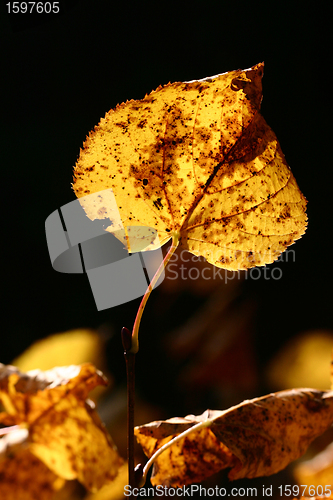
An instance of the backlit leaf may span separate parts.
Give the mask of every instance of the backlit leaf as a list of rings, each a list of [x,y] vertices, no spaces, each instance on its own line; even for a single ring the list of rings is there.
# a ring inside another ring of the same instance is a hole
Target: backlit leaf
[[[124,103],[107,113],[87,138],[74,170],[74,192],[80,198],[100,191],[99,201],[89,202],[89,197],[81,202],[91,220],[109,218],[111,222],[107,230],[116,234],[119,230],[119,222],[114,215],[114,207],[101,191],[113,188],[122,222],[128,232],[131,226],[148,226],[156,230],[161,245],[168,241],[174,232],[180,236],[180,247],[205,258],[210,263],[226,269],[244,269],[272,262],[291,244],[303,234],[306,227],[305,201],[287,164],[276,137],[259,112],[262,95],[263,62],[249,69],[233,71],[197,81],[175,83],[161,86],[143,99]]]
[[[158,457],[155,462],[151,481],[153,485],[159,484],[175,486],[179,486],[200,481],[221,469],[231,467],[229,479],[249,478],[271,475],[281,470],[304,453],[311,442],[333,423],[333,393],[317,391],[313,389],[300,389],[279,392],[244,402],[225,411],[216,411],[208,410],[199,416],[190,416],[155,422],[135,428],[137,439],[147,456],[151,457],[161,446],[174,437],[200,422],[207,422],[208,426],[192,433],[172,445]]]

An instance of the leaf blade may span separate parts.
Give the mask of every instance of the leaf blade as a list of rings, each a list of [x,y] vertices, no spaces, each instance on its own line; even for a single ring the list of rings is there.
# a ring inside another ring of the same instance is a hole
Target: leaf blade
[[[180,233],[182,247],[197,255],[202,255],[212,264],[228,269],[244,269],[273,262],[284,249],[298,239],[305,231],[307,220],[305,212],[306,201],[299,189],[285,160],[275,135],[259,114],[262,92],[263,62],[249,69],[233,71],[198,81],[173,83],[159,88],[141,100],[127,102],[108,112],[87,139],[74,170],[74,191],[79,198],[100,191],[112,188],[117,200],[120,216],[125,226],[140,225],[149,226],[157,230],[160,246],[169,240],[171,231]],[[95,207],[83,205],[91,219],[103,218],[107,207]]]
[[[156,459],[151,481],[153,485],[164,484],[179,486],[199,481],[224,468],[230,467],[229,478],[233,480],[246,477],[250,478],[271,475],[281,470],[304,453],[313,439],[324,432],[333,423],[333,392],[310,389],[296,389],[276,393],[246,401],[225,411],[214,411],[208,410],[201,415],[170,419],[164,422],[160,421],[137,427],[135,433],[138,441],[149,458],[166,442],[200,422],[210,422],[208,426],[175,442],[175,450],[172,450],[173,445]],[[173,456],[187,458],[187,449],[196,449],[195,456],[198,463],[198,475],[196,476],[191,464],[191,456],[188,460],[190,473],[187,476],[187,463],[174,460]],[[215,436],[218,444],[215,449],[215,455],[220,459],[212,464],[204,459],[205,451],[211,452],[212,445],[211,433]]]

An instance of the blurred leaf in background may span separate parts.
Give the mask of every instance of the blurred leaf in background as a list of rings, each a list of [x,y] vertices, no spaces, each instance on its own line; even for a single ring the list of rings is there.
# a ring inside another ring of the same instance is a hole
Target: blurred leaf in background
[[[331,355],[333,343],[333,330],[312,330],[295,336],[283,345],[281,349],[271,361],[267,368],[267,380],[274,389],[283,389],[299,387],[314,387],[318,389],[326,389],[330,386],[329,369],[331,361]]]
[[[45,490],[48,495],[60,488],[66,480],[78,480],[88,491],[96,491],[104,484],[113,480],[123,462],[112,440],[94,409],[94,404],[87,399],[88,394],[95,386],[107,384],[106,377],[92,365],[87,363],[81,366],[60,367],[44,372],[37,370],[23,373],[15,367],[0,364],[0,400],[4,409],[0,414],[0,421],[5,427],[2,432],[6,434],[0,440],[0,466],[1,470],[0,499],[11,499],[18,489],[25,489],[26,473],[19,475],[13,483],[12,469],[23,467],[24,471],[29,471],[36,476],[36,482],[45,483]],[[25,498],[41,498],[30,488],[31,496]]]

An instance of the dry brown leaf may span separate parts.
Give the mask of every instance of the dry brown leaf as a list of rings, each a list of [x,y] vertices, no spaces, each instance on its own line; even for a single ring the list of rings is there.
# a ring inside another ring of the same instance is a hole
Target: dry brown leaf
[[[189,434],[185,439],[167,449],[155,462],[151,481],[153,485],[161,484],[171,486],[181,486],[203,481],[207,477],[223,469],[234,466],[238,461],[232,453],[214,434],[208,427]],[[149,457],[159,448],[171,440],[177,434],[172,434],[166,437],[155,439],[157,437],[145,434],[146,429],[142,430],[146,426],[142,426],[136,429],[136,437],[146,455]],[[172,423],[172,427],[177,427],[176,419],[171,419]],[[182,430],[186,429],[187,424],[184,421],[181,425]],[[181,420],[186,420],[190,417],[186,418]],[[148,433],[151,430],[149,426]],[[169,419],[166,423],[170,423]],[[171,432],[175,432],[174,428]],[[156,422],[157,425],[161,422]]]
[[[232,467],[228,476],[232,480],[246,477],[250,478],[271,475],[281,470],[304,453],[311,442],[333,423],[333,393],[329,391],[324,392],[311,389],[299,389],[279,392],[244,402],[225,411],[216,411],[208,410],[201,415],[154,422],[135,428],[136,438],[149,458],[167,441],[200,422],[206,422],[208,426],[192,433],[172,445],[156,459],[151,481],[154,486],[158,484],[178,486],[200,481],[223,468]]]
[[[123,224],[128,232],[134,226],[147,226],[156,229],[159,241],[154,247],[165,244],[174,233],[180,237],[180,247],[204,258],[216,266],[232,270],[243,269],[272,262],[291,244],[305,232],[307,218],[305,212],[306,202],[286,162],[276,137],[259,112],[262,95],[263,62],[246,70],[237,70],[196,81],[175,83],[161,86],[143,99],[124,103],[107,113],[87,138],[74,171],[74,192],[80,198],[98,192],[98,197],[82,199],[81,202],[91,220],[109,218],[112,224],[106,229],[119,237],[119,219],[113,214],[118,213],[105,190],[112,188]]]
[[[0,415],[0,422],[6,425],[19,425],[26,427],[27,435],[18,448],[19,452],[25,448],[48,467],[57,477],[68,480],[77,479],[90,491],[95,491],[115,477],[122,462],[113,443],[93,407],[93,403],[86,399],[89,391],[100,384],[105,385],[107,380],[92,364],[86,364],[81,366],[60,367],[44,372],[37,370],[23,374],[13,366],[0,365],[0,400],[5,410]]]

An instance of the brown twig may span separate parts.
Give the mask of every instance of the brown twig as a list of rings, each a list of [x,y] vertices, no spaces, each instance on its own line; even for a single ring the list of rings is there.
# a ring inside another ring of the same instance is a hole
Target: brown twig
[[[130,352],[132,343],[131,340],[131,332],[125,327],[123,327],[121,333],[126,365],[127,383],[127,449],[128,471],[128,482],[132,490],[135,486],[134,455],[134,414],[135,392],[135,353]]]
[[[125,359],[126,363],[127,383],[127,448],[128,470],[128,483],[132,490],[141,482],[143,471],[141,464],[135,469],[134,464],[134,446],[135,442],[134,433],[134,415],[135,393],[135,356],[139,349],[138,334],[142,314],[150,294],[178,245],[180,237],[178,233],[172,233],[172,243],[164,259],[157,270],[140,304],[134,324],[132,333],[125,327],[123,327],[121,333]]]

